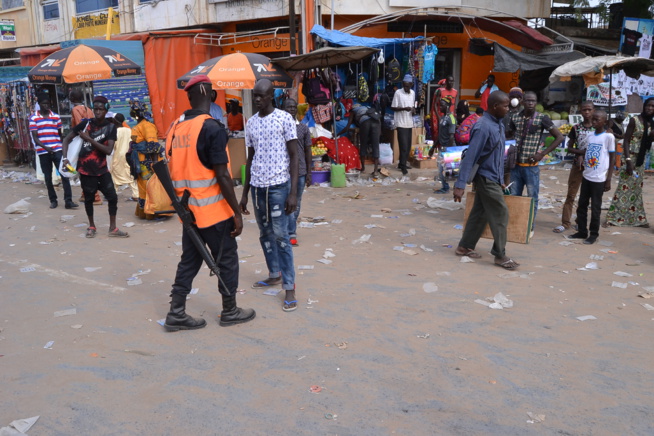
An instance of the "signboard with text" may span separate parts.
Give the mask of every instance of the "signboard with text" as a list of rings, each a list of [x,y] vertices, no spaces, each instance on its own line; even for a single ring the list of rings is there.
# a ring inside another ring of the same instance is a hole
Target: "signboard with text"
[[[592,102],[598,106],[609,106],[609,83],[604,82],[597,85],[590,85],[587,89],[587,100]],[[622,89],[613,87],[611,90],[611,106],[625,106],[627,103],[627,93]]]
[[[0,36],[1,34],[0,41],[16,41],[15,25],[14,20],[0,20]]]
[[[90,38],[107,35],[107,22],[109,18],[109,14],[106,12],[95,14],[90,14],[73,17],[72,22],[75,33],[75,38],[78,39]],[[111,20],[111,34],[119,34],[120,30],[119,15],[118,11],[113,11]]]

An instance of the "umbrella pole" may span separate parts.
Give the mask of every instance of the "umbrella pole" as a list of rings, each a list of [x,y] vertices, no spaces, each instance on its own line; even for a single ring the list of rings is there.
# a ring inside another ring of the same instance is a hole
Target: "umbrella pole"
[[[608,110],[608,114],[607,116],[608,118],[609,123],[611,119],[612,97],[612,76],[613,70],[612,67],[609,71],[610,82],[609,83],[609,91]]]
[[[332,132],[335,142],[335,146],[336,162],[337,166],[339,164],[338,143],[338,139],[336,133],[336,102],[334,94],[333,82],[334,81],[330,80],[330,86],[332,102]],[[338,74],[337,66],[335,66],[335,74]],[[329,73],[328,76],[329,78]]]

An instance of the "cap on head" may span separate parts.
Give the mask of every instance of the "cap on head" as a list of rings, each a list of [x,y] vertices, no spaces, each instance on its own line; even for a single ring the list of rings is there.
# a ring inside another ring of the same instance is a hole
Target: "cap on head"
[[[403,79],[403,82],[413,82],[413,78],[410,74],[406,74]]]
[[[109,103],[107,98],[103,96],[97,96],[93,98],[93,103],[99,102],[105,105],[105,106]]]
[[[190,79],[189,81],[184,88],[185,89],[183,90],[188,92],[194,85],[201,83],[206,83],[211,84],[212,82],[211,81],[207,75],[197,75]]]
[[[519,87],[514,87],[510,89],[509,93],[509,97],[512,98],[522,98],[524,93],[523,94],[523,90]]]

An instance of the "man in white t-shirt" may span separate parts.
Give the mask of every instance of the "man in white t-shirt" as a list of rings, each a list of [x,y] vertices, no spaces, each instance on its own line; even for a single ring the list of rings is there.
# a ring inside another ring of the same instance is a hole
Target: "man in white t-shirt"
[[[297,309],[297,301],[295,295],[295,279],[293,255],[288,232],[288,216],[294,212],[297,204],[298,165],[298,155],[297,132],[294,118],[289,113],[273,107],[273,85],[268,79],[262,79],[257,82],[253,90],[254,103],[258,110],[256,114],[248,119],[245,130],[245,142],[249,149],[244,187],[240,205],[243,214],[248,215],[247,205],[249,192],[251,186],[255,217],[260,230],[260,241],[264,254],[269,273],[269,278],[252,284],[254,289],[282,284],[282,288],[286,291],[283,310],[289,312]]]
[[[394,118],[397,134],[397,138],[399,150],[399,163],[398,167],[405,176],[408,172],[409,166],[407,162],[411,145],[411,141],[413,125],[413,115],[415,112],[415,92],[411,89],[413,85],[413,77],[408,74],[403,78],[402,89],[397,90],[394,95],[391,107],[394,112]]]
[[[603,193],[611,190],[611,179],[614,165],[615,141],[613,134],[606,132],[607,114],[603,109],[596,109],[593,113],[591,120],[592,125],[595,131],[586,137],[586,147],[583,177],[577,211],[577,221],[578,231],[569,238],[576,239],[585,239],[584,244],[595,244],[599,234],[602,198]],[[591,206],[591,217],[589,228],[587,219],[589,202]]]

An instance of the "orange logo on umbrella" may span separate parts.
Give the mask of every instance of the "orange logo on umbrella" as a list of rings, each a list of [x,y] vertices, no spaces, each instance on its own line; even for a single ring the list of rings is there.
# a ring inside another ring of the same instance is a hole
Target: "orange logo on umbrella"
[[[120,62],[126,60],[119,54],[117,53],[113,55],[106,55],[104,56],[110,64],[116,62]]]
[[[57,60],[52,59],[48,59],[39,67],[57,67],[61,65],[66,59],[66,58]]]
[[[189,73],[190,74],[199,74],[203,73],[207,70],[208,66],[199,66],[194,70]]]

